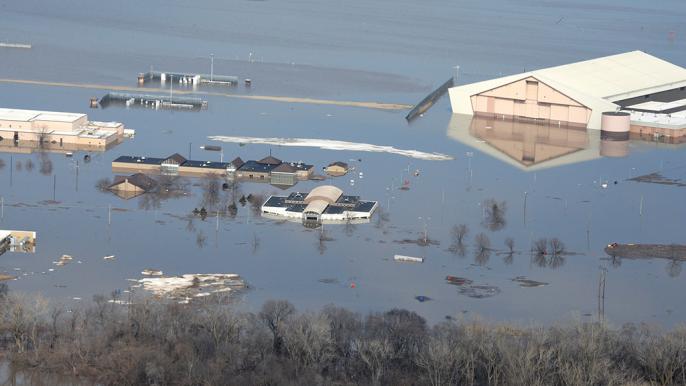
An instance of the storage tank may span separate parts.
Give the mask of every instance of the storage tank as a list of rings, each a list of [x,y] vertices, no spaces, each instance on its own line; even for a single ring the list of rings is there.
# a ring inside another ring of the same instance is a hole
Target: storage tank
[[[629,112],[615,111],[613,112],[603,112],[601,120],[601,139],[612,140],[619,140],[621,141],[629,139],[630,123],[630,116]]]

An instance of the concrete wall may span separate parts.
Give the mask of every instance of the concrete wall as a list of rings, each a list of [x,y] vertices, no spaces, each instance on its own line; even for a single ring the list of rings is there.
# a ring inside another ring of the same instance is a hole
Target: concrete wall
[[[224,176],[228,175],[226,169],[222,169],[206,168],[197,167],[179,166],[178,171],[179,175],[198,176],[207,176],[209,175]]]

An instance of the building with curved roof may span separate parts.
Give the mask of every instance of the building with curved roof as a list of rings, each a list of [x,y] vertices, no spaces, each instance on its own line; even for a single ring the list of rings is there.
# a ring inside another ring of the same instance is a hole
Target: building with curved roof
[[[329,185],[318,186],[308,193],[295,192],[287,196],[270,196],[262,206],[262,213],[267,216],[274,216],[300,220],[307,225],[317,225],[323,222],[343,222],[355,220],[369,220],[379,204],[375,201],[363,201],[357,196],[346,196],[340,188]]]

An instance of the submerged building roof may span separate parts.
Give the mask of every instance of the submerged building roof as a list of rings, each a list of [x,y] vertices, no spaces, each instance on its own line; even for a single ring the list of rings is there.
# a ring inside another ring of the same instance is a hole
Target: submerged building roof
[[[148,191],[154,188],[158,184],[155,180],[141,173],[137,173],[129,176],[120,176],[122,175],[115,176],[113,183],[108,188],[112,188],[122,183],[127,182],[139,188],[144,191]]]

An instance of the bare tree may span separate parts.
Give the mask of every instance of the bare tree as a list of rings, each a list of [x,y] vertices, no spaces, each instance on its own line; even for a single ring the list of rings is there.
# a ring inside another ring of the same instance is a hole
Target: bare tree
[[[549,240],[550,252],[553,256],[558,256],[564,254],[566,250],[565,249],[565,245],[562,241],[557,238],[553,238]]]
[[[533,242],[532,249],[532,253],[538,255],[545,256],[548,252],[548,242],[546,238],[541,238]]]
[[[449,251],[460,256],[465,256],[465,248],[463,243],[465,237],[469,231],[468,226],[463,224],[453,226],[451,230],[451,234],[453,241],[452,245],[450,246]]]
[[[32,160],[31,159],[27,159],[25,163],[25,169],[30,172],[33,171],[34,167],[34,164]]]
[[[670,260],[666,268],[667,273],[669,277],[674,278],[676,278],[680,276],[682,269],[682,260],[673,259],[671,260]]]
[[[283,332],[283,342],[287,353],[297,364],[299,369],[314,366],[317,373],[334,355],[330,323],[324,314],[319,313],[317,314],[304,314],[288,322]]]
[[[3,161],[5,160],[0,158],[0,170],[4,169],[6,165],[5,161]]]
[[[206,237],[202,231],[203,230],[201,230],[197,232],[196,237],[196,245],[197,247],[203,249],[206,244]]]
[[[21,171],[23,167],[23,165],[21,161],[22,160],[17,160],[15,163],[15,167],[16,171]]]
[[[205,207],[210,210],[217,210],[220,202],[221,183],[219,179],[216,175],[208,175],[203,184],[202,185],[202,195],[201,206]]]
[[[295,312],[295,308],[290,302],[283,300],[269,300],[263,304],[261,311],[259,313],[259,317],[271,332],[273,337],[273,348],[276,353],[282,352],[283,339],[282,335],[285,321]]]
[[[480,265],[486,265],[490,259],[491,249],[491,245],[489,237],[483,233],[478,233],[475,238],[475,262]]]
[[[356,339],[353,343],[354,349],[357,354],[368,371],[373,385],[380,385],[382,377],[391,363],[393,351],[390,342],[384,338],[373,338],[371,339]]]
[[[514,253],[514,246],[515,244],[513,239],[509,237],[505,239],[505,244],[508,249],[509,253]]]
[[[111,184],[111,180],[108,178],[102,178],[98,180],[97,179],[96,185],[95,185],[98,190],[102,192],[108,192]]]
[[[39,172],[44,175],[51,175],[53,171],[53,164],[51,160],[46,156],[41,158],[39,166]]]
[[[486,200],[482,202],[482,206],[484,211],[484,218],[482,224],[483,226],[492,231],[496,231],[500,230],[504,228],[506,224],[506,201],[499,202],[492,198]]]

